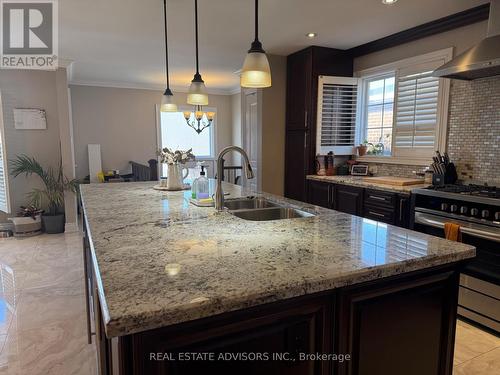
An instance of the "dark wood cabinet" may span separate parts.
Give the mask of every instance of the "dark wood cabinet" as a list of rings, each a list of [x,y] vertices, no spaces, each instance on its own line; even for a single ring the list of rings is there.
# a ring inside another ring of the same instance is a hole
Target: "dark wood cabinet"
[[[401,194],[397,196],[396,207],[396,216],[395,225],[406,228],[409,228],[410,224],[411,199],[410,195],[405,195]]]
[[[313,46],[287,56],[287,82],[286,115],[285,178],[285,196],[293,199],[306,201],[306,175],[313,173],[316,141],[316,123],[317,101],[318,79],[319,75],[352,76],[353,70],[353,60],[351,55],[344,51],[335,49]]]
[[[332,208],[339,211],[406,228],[409,228],[410,210],[410,196],[411,195],[360,187],[313,180],[308,180],[307,185],[307,202],[313,204],[327,208]]]
[[[335,184],[333,190],[333,208],[336,210],[358,216],[362,216],[363,212],[363,188],[359,187],[351,186],[347,185]]]
[[[329,362],[301,360],[300,353],[332,352],[333,333],[332,320],[335,299],[329,296],[321,297],[301,297],[291,304],[289,300],[281,304],[281,309],[274,304],[226,314],[221,316],[178,325],[170,328],[161,329],[133,335],[131,342],[133,347],[139,349],[134,374],[167,374],[198,375],[204,373],[240,375],[265,374],[290,374],[325,375],[331,373]],[[210,353],[210,359],[200,360],[182,360],[186,353]],[[170,353],[169,360],[151,360],[149,353]],[[229,360],[237,357],[240,360]]]
[[[135,375],[186,375],[207,373],[248,375],[252,374],[343,375],[450,375],[452,369],[459,273],[462,265],[456,263],[375,280],[356,285],[218,315],[189,322],[128,335],[111,340],[104,337],[103,351],[105,367],[100,367],[100,375]],[[311,360],[303,355],[313,353],[342,355],[345,360]]]
[[[307,189],[308,203],[309,203],[326,208],[333,208],[332,200],[333,190],[333,184],[325,182],[310,180],[308,183]]]
[[[306,194],[306,181],[305,176],[307,172],[304,168],[308,163],[309,157],[306,146],[308,133],[300,130],[286,131],[286,145],[285,147],[287,155],[294,155],[287,158],[285,165],[285,174],[286,178],[285,191],[285,195],[290,198],[303,201]]]
[[[387,375],[428,375],[451,375],[458,289],[458,272],[445,271],[441,273],[429,273],[421,272],[421,277],[396,284],[391,282],[395,278],[390,278],[380,282],[370,282],[365,285],[346,288],[339,293],[338,303],[339,319],[343,324],[339,326],[337,347],[339,353],[351,353],[353,360],[339,364],[337,375],[355,374],[360,375],[382,374]]]

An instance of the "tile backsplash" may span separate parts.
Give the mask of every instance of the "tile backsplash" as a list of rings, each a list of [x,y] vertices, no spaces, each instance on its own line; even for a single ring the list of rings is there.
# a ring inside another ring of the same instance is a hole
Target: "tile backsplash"
[[[493,185],[500,186],[500,76],[472,81],[466,81],[452,80],[450,92],[450,104],[448,120],[448,145],[447,149],[451,159],[455,164],[457,168],[459,179],[467,183],[486,183]],[[377,169],[377,175],[386,175],[406,177],[414,176],[413,171],[422,171],[422,166],[386,164],[378,164],[372,163]]]
[[[452,81],[448,130],[448,152],[451,158],[455,163],[461,180],[470,180],[500,186],[500,76],[473,81]]]

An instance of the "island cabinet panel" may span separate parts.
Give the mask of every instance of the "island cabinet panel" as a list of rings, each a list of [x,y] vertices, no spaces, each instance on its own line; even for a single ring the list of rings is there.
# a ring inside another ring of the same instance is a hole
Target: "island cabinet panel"
[[[452,367],[458,285],[458,272],[444,271],[439,273],[433,273],[394,283],[393,280],[344,289],[339,293],[338,306],[338,318],[340,322],[337,333],[337,347],[340,352],[351,353],[352,361],[339,363],[336,374],[341,375],[372,375],[376,374],[391,375],[451,375]]]
[[[333,208],[336,210],[358,216],[363,216],[363,188],[352,186],[336,184],[333,191]]]
[[[309,203],[326,208],[333,208],[332,198],[333,190],[333,185],[329,183],[325,182],[316,181],[310,180],[307,187],[308,189],[307,193],[308,199],[308,203]]]
[[[126,374],[178,374],[182,375],[217,374],[245,375],[256,374],[301,374],[308,375],[331,374],[330,364],[325,361],[300,361],[299,353],[332,352],[333,332],[333,297],[300,298],[285,302],[241,311],[179,325],[171,328],[160,329],[132,335],[130,339],[130,350],[134,354],[126,357],[136,362],[122,368],[134,368]],[[189,361],[180,359],[185,357],[184,353],[198,353],[202,359],[203,353],[214,353],[210,360],[192,360],[196,355],[192,354]],[[169,353],[169,359],[159,360],[150,360],[151,353]],[[286,354],[290,360],[273,360],[273,353],[280,355]],[[254,360],[230,360],[232,356],[243,355]],[[255,360],[255,355],[261,356],[262,360]]]
[[[381,375],[451,375],[452,371],[459,275],[462,263],[451,264],[397,275],[342,288],[218,315],[211,317],[120,337],[112,340],[102,338],[100,375],[154,375],[229,374],[233,375],[262,374]],[[300,360],[300,353],[318,353],[341,357],[345,360]],[[254,360],[230,360],[238,353]],[[273,360],[272,353],[282,354],[282,360]],[[256,360],[255,353],[261,353],[261,360]],[[97,333],[100,341],[103,331]]]

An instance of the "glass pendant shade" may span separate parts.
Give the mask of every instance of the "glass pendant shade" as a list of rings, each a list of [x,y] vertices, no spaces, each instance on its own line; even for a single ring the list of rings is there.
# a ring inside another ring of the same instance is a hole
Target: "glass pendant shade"
[[[162,99],[160,109],[161,112],[177,112],[178,110],[177,106],[173,101],[173,95],[169,88],[164,93],[162,97]]]
[[[199,105],[204,106],[208,105],[208,96],[207,92],[206,87],[203,80],[199,79],[199,80],[195,78],[191,83],[188,93],[187,98],[187,103],[193,105]]]
[[[240,84],[242,87],[253,88],[265,88],[271,86],[271,72],[269,63],[266,54],[263,52],[249,52],[246,57],[243,66],[240,79]]]
[[[240,83],[241,87],[250,88],[265,88],[271,86],[271,72],[269,62],[261,43],[259,40],[258,31],[259,30],[258,23],[258,0],[255,0],[255,38],[251,45],[250,49],[248,52],[243,65],[240,78]]]

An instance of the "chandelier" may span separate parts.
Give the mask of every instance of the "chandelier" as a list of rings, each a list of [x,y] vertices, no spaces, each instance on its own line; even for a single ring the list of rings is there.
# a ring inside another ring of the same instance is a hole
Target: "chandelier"
[[[184,111],[183,114],[187,124],[189,126],[192,128],[199,134],[205,129],[209,127],[212,123],[215,116],[215,112],[204,112],[201,105],[196,105],[193,112],[189,111]]]

